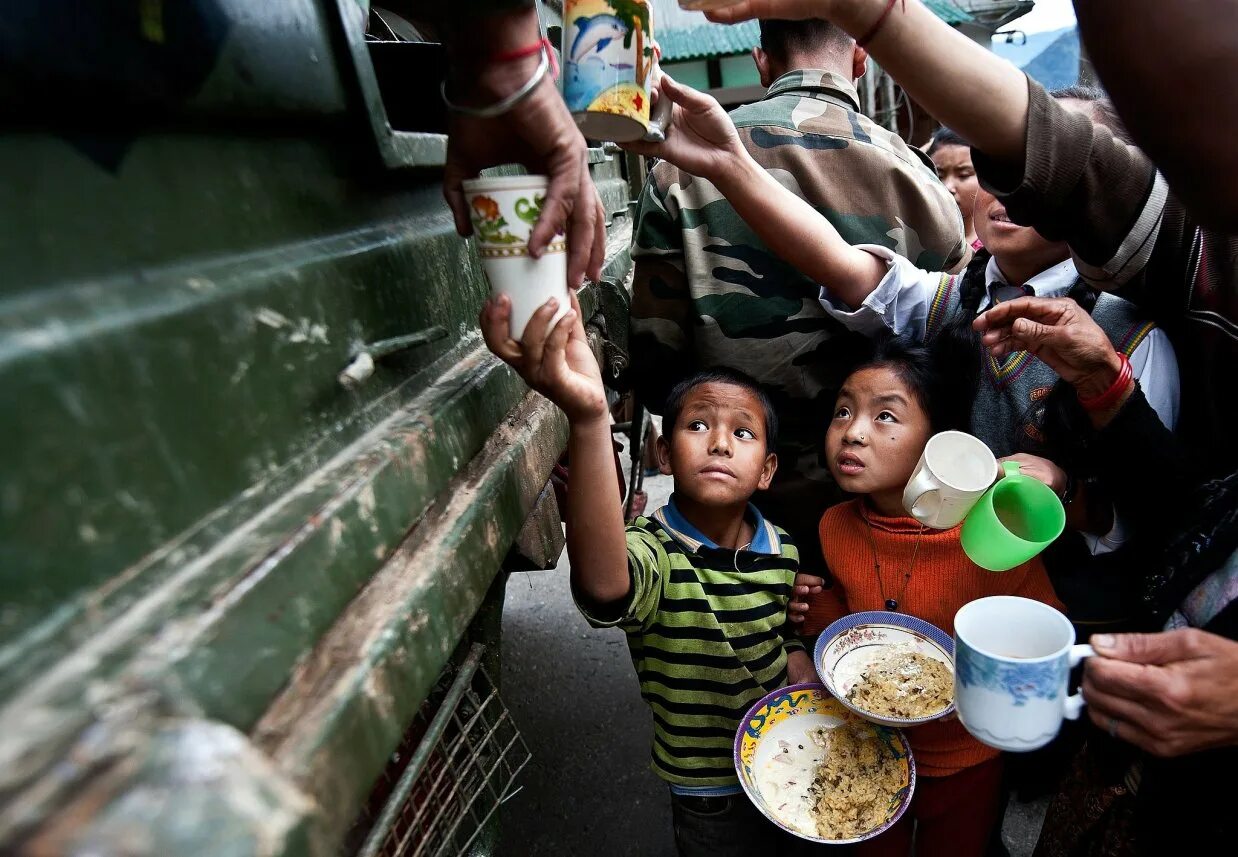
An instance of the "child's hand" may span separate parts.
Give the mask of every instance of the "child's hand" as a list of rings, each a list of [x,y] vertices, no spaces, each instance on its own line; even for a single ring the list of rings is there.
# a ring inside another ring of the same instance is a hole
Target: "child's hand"
[[[811,657],[805,651],[796,651],[789,653],[787,661],[787,684],[792,685],[810,682],[815,683],[820,681],[813,665]]]
[[[1018,453],[998,460],[999,464],[1009,461],[1019,464],[1021,473],[1033,477],[1050,487],[1060,498],[1068,482],[1067,474],[1059,467],[1048,459],[1024,453]]]
[[[529,386],[541,393],[561,408],[573,423],[608,419],[607,403],[600,370],[586,339],[577,298],[573,292],[570,296],[572,309],[550,330],[548,326],[559,306],[553,298],[535,312],[526,326],[521,343],[510,337],[510,299],[504,296],[487,301],[479,318],[483,336],[490,350],[514,368]]]
[[[642,141],[622,144],[624,149],[637,154],[663,158],[686,172],[714,181],[732,171],[737,163],[750,157],[741,143],[731,118],[713,97],[676,82],[664,73],[656,97],[670,99],[674,104],[671,121],[667,127],[665,142],[657,143]]]
[[[824,587],[824,579],[803,573],[796,573],[792,599],[788,604],[788,621],[799,624],[804,622],[809,608],[808,599],[813,595],[820,593]]]

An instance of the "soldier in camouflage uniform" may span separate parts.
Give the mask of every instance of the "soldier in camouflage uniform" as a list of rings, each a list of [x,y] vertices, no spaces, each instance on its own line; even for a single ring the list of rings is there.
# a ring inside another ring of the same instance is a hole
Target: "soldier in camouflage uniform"
[[[819,288],[765,247],[712,184],[661,161],[651,172],[639,202],[632,255],[635,261],[631,346],[633,386],[644,403],[657,413],[670,387],[699,368],[728,365],[761,381],[772,397],[782,425],[778,472],[771,490],[757,499],[762,511],[803,545],[817,544],[817,524],[825,509],[842,498],[824,466],[822,444],[831,406],[849,363],[865,346],[826,315],[817,298]],[[753,53],[768,93],[764,99],[730,113],[742,142],[757,162],[821,212],[850,244],[879,243],[931,270],[957,270],[969,255],[958,207],[938,179],[929,158],[862,114],[853,80],[863,73],[867,53],[842,31],[822,21],[762,21],[762,46]],[[818,574],[822,566],[819,550],[804,550],[804,569]]]

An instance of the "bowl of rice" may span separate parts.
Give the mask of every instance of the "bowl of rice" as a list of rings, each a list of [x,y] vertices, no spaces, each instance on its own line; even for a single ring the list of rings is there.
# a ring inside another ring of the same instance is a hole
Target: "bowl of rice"
[[[914,793],[916,770],[911,748],[901,731],[880,726],[859,717],[829,695],[824,686],[815,683],[790,686],[771,693],[754,705],[740,724],[735,740],[734,759],[741,785],[751,802],[776,825],[799,838],[822,844],[848,844],[870,839],[889,829],[903,815]]]
[[[955,710],[953,687],[953,640],[940,629],[913,616],[888,611],[869,611],[849,615],[833,623],[819,636],[814,652],[814,662],[818,673],[830,694],[849,710],[872,722],[893,727],[904,727],[922,724],[948,716]]]

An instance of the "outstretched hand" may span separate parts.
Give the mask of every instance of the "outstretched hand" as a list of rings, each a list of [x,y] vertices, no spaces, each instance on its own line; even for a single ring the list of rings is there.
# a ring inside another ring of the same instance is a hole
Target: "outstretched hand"
[[[678,83],[663,72],[656,98],[669,98],[673,103],[672,119],[666,130],[666,141],[659,143],[640,141],[623,144],[623,148],[636,154],[663,158],[686,172],[715,182],[735,167],[735,159],[749,157],[741,143],[732,121],[720,104],[711,96]]]
[[[974,329],[982,334],[982,344],[998,359],[1014,351],[1028,351],[1036,356],[1085,396],[1108,387],[1121,371],[1121,364],[1111,341],[1092,317],[1070,298],[1025,297],[998,304],[979,316],[974,323]]]
[[[719,23],[736,23],[758,18],[769,19],[799,20],[809,18],[824,18],[828,20],[833,3],[829,0],[741,0],[741,2],[721,8],[705,10],[706,17],[710,20]]]
[[[559,308],[558,300],[552,298],[535,312],[526,325],[522,341],[518,342],[510,336],[511,301],[505,294],[487,301],[481,313],[480,324],[485,342],[491,351],[514,368],[530,387],[544,395],[562,409],[572,423],[608,419],[609,415],[601,373],[585,335],[579,302],[574,292],[570,295],[571,309],[552,327],[550,322]]]

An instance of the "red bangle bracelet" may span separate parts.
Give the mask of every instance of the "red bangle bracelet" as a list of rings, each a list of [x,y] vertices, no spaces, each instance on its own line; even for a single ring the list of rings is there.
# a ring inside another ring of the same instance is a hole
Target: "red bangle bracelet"
[[[1111,385],[1102,393],[1092,398],[1079,397],[1080,404],[1088,411],[1103,411],[1112,407],[1127,390],[1133,381],[1133,369],[1128,357],[1119,351],[1118,355],[1121,366],[1117,377]]]
[[[547,51],[552,75],[556,80],[559,74],[557,61],[553,45],[548,37],[542,37],[538,41],[524,47],[498,53],[491,57],[491,61],[495,63],[503,63],[526,58],[538,54],[543,50]]]
[[[856,43],[858,47],[866,47],[878,33],[887,20],[896,4],[900,0],[889,0],[881,15],[874,24]],[[902,8],[905,14],[905,6],[906,0],[902,0]]]

